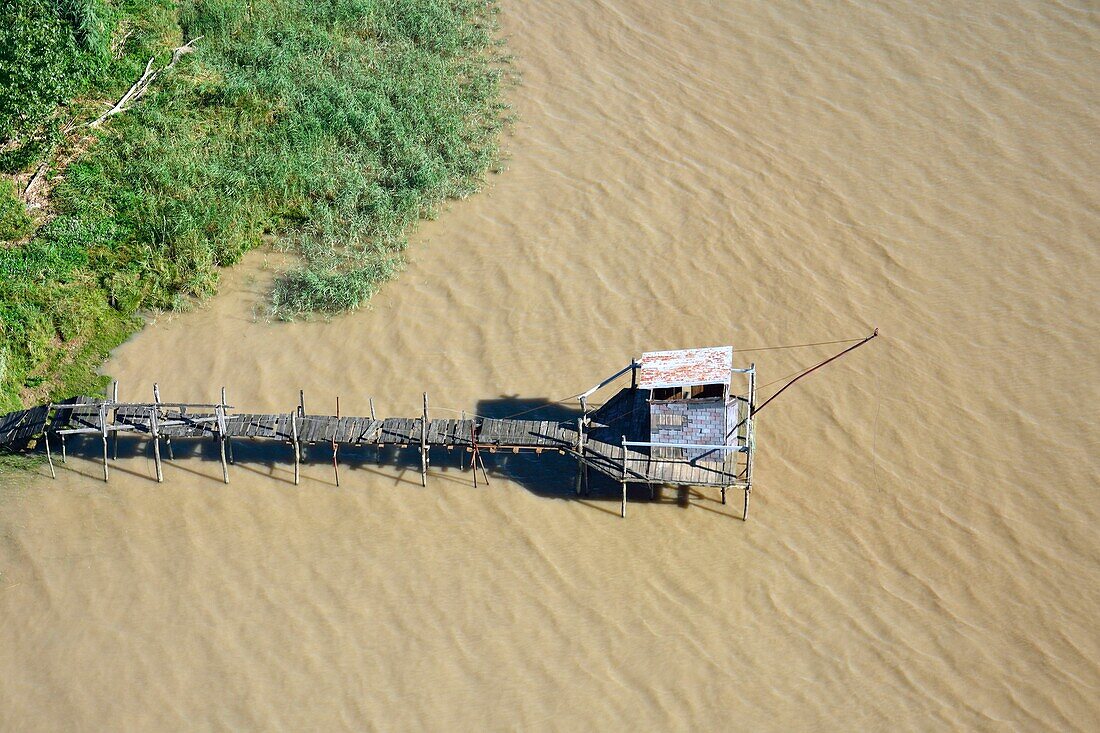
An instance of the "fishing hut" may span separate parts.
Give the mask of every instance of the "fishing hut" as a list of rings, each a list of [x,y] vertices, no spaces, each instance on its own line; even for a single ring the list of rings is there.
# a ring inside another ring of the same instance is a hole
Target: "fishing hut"
[[[745,368],[734,367],[732,346],[646,352],[641,358],[580,396],[582,415],[578,426],[579,440],[577,455],[584,473],[591,468],[622,483],[621,514],[625,516],[628,484],[647,484],[651,490],[659,484],[718,487],[723,504],[730,487],[744,490],[743,517],[747,517],[754,453],[753,420],[756,386],[755,364]],[[588,402],[596,393],[630,370],[631,386],[616,393],[597,409],[589,410]]]

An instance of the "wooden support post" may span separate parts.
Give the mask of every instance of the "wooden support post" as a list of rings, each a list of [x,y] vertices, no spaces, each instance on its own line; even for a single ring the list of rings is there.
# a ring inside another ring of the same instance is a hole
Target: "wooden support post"
[[[626,455],[625,434],[622,437],[622,489],[621,512],[621,517],[626,518],[627,489],[626,472]]]
[[[333,458],[332,456],[336,487],[340,487],[340,481],[338,467],[338,444],[336,438],[336,430],[334,430],[332,441]],[[340,404],[339,397],[337,394],[336,399],[336,410],[337,426],[339,421],[340,411]]]
[[[104,479],[105,483],[109,479],[108,460],[108,438],[107,415],[106,404],[101,404],[99,408],[99,416],[101,425],[102,435],[103,467]]]
[[[216,412],[220,458],[223,472],[223,480],[225,484],[229,484],[229,478],[226,451],[226,441],[227,443],[224,403],[219,405],[215,408]]]
[[[119,383],[115,379],[112,383],[112,402],[114,403],[113,418],[112,423],[118,423],[118,415]],[[113,460],[117,460],[118,452],[118,432],[116,429],[112,436],[112,446]]]
[[[155,470],[158,484],[163,482],[163,475],[159,439],[158,407],[154,406],[150,411],[150,426],[153,442]]]
[[[62,458],[62,464],[67,463],[66,437],[63,433],[60,437],[61,438]]]
[[[637,362],[632,359],[631,366],[631,391],[637,390],[637,376],[638,366]]]
[[[298,417],[305,417],[304,398],[304,390],[299,390],[299,396]]]
[[[158,383],[154,383],[153,388],[154,400],[155,404],[159,406],[161,399],[159,387]],[[166,445],[168,449],[169,460],[174,460],[174,453],[170,436],[166,436]]]
[[[428,446],[427,442],[428,422],[428,400],[427,393],[423,392],[423,409],[421,429],[421,462],[422,486],[426,487],[426,479],[428,463]]]
[[[471,420],[471,466],[473,470],[473,484],[476,489],[477,487],[477,459],[478,455],[477,450],[477,444],[475,432],[475,428],[476,420]]]
[[[460,470],[463,471],[465,470],[465,450],[460,455]],[[464,410],[461,413],[461,418],[460,422],[465,422],[466,418],[466,414]],[[456,431],[456,438],[457,436],[457,429]]]
[[[232,442],[227,433],[225,436],[225,442],[228,453],[228,460],[230,464],[235,464]],[[226,389],[223,385],[221,389],[221,402],[223,410],[223,418],[224,418],[227,405],[227,396]]]
[[[489,481],[483,458],[480,454],[480,448],[477,441],[476,434],[476,418],[471,423],[472,462],[474,487],[477,488],[477,472],[479,461],[481,466],[482,472],[486,485],[489,486]]]
[[[481,455],[480,450],[475,453],[475,455],[480,462],[482,473],[483,478],[487,486],[490,484],[489,479],[487,474],[487,470],[486,466],[484,462],[484,457]]]
[[[721,504],[724,505],[727,503],[726,499],[727,487],[722,485],[721,490]]]
[[[49,435],[48,431],[43,431],[43,437],[45,444],[47,458],[52,478],[56,479],[56,475],[52,459],[51,450],[49,440]]]
[[[298,438],[297,421],[297,412],[291,414],[292,432],[292,439],[294,454],[294,484],[299,486],[300,478],[300,451]]]
[[[749,374],[749,396],[748,413],[746,419],[746,440],[747,448],[745,473],[746,477],[743,511],[743,521],[747,521],[750,495],[752,488],[752,474],[755,449],[754,426],[756,407],[756,382],[755,363],[751,363]]]
[[[372,397],[368,399],[371,419],[374,420],[376,419],[375,407]]]
[[[578,457],[578,473],[576,487],[576,495],[582,494],[582,484],[584,481],[584,470],[587,466],[585,459],[585,444],[586,442],[583,417],[578,418],[578,443],[577,447]]]

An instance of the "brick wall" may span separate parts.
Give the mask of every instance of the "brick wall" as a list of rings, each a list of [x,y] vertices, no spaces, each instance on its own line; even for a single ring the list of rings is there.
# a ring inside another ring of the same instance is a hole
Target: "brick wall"
[[[707,445],[724,445],[726,430],[726,408],[720,400],[681,401],[656,403],[650,404],[650,441],[662,443],[687,443]],[[669,457],[697,458],[705,452],[696,450],[673,451]],[[717,454],[710,454],[707,458],[718,458]]]

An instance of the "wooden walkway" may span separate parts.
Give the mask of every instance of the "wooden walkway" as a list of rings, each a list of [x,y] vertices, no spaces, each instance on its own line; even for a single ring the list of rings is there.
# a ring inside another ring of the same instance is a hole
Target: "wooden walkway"
[[[333,446],[333,467],[340,482],[336,454],[339,446],[364,446],[420,449],[425,486],[430,448],[460,449],[472,453],[475,485],[478,463],[487,482],[482,452],[555,451],[575,457],[582,473],[578,475],[578,487],[587,485],[589,468],[623,485],[623,512],[625,517],[625,484],[630,483],[720,486],[724,502],[726,488],[747,486],[744,457],[747,447],[695,460],[663,455],[646,447],[627,444],[648,439],[648,411],[644,397],[635,389],[623,389],[599,408],[572,422],[475,417],[467,419],[428,419],[426,395],[424,415],[416,418],[313,415],[305,413],[304,404],[287,413],[236,413],[223,401],[213,404],[159,402],[145,403],[127,403],[109,399],[81,397],[0,416],[0,445],[16,451],[44,446],[53,472],[51,442],[59,443],[64,461],[68,436],[93,436],[102,439],[104,478],[108,479],[108,440],[125,433],[152,441],[158,481],[163,479],[160,449],[164,440],[171,453],[172,440],[213,439],[220,442],[224,481],[228,483],[233,441],[254,440],[286,442],[294,446],[295,483],[298,482],[301,445],[322,443]]]

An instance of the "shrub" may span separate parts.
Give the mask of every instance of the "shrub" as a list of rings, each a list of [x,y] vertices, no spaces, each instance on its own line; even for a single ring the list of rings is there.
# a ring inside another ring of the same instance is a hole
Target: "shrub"
[[[48,0],[0,0],[0,55],[0,142],[17,134],[35,130],[49,117],[56,105],[68,98],[73,86],[73,80],[70,73],[76,51],[72,29],[61,17],[56,4]]]
[[[32,222],[13,182],[8,180],[0,180],[0,240],[5,241],[17,240],[27,236],[31,232]]]

